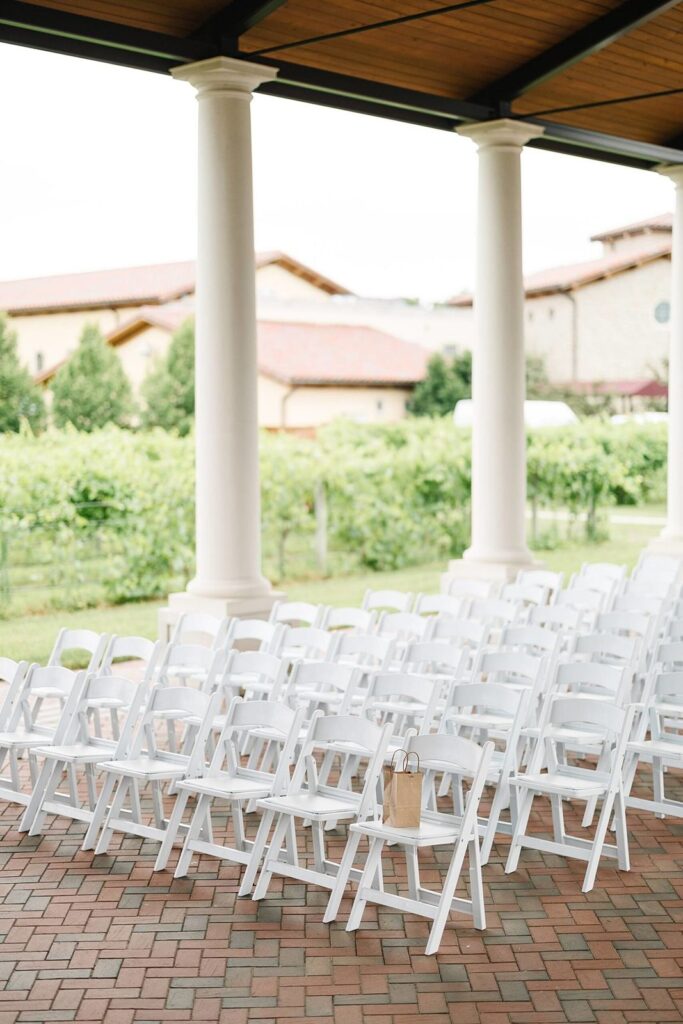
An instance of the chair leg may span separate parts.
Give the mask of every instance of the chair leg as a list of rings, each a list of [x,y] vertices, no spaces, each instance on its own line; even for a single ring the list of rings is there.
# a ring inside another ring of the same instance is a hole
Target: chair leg
[[[253,894],[252,899],[256,901],[265,897],[274,871],[289,823],[289,815],[280,814],[273,835],[270,846]]]
[[[31,827],[40,807],[45,799],[45,793],[49,782],[55,769],[55,762],[51,760],[46,760],[42,768],[37,782],[17,830],[20,832],[27,832]]]
[[[275,812],[266,809],[262,817],[248,863],[246,867],[238,895],[242,897],[250,895],[256,875],[260,866]]]
[[[432,955],[438,951],[451,908],[454,894],[459,879],[468,845],[471,840],[461,835],[455,844],[452,857],[443,887],[425,951],[425,955]]]
[[[156,780],[152,780],[151,783],[152,799],[153,809],[156,827],[159,829],[163,829],[165,820],[164,816],[162,799],[159,782]]]
[[[358,846],[361,838],[361,834],[351,830],[339,867],[333,888],[323,918],[323,923],[328,923],[336,919],[341,901],[348,882],[349,875],[354,862]]]
[[[479,837],[475,834],[469,845],[469,866],[470,894],[472,902],[474,928],[484,930],[486,926],[484,894],[481,868],[482,864],[480,850]]]
[[[82,850],[88,850],[94,848],[99,830],[106,813],[107,805],[116,784],[116,777],[110,774],[107,774],[90,823],[86,832],[82,846]]]
[[[509,852],[504,871],[507,874],[512,873],[517,870],[521,849],[521,840],[525,834],[531,810],[534,794],[532,790],[526,790],[520,797],[518,793],[518,814],[516,826],[512,838]]]
[[[46,812],[42,809],[45,803],[52,800],[58,788],[61,777],[62,764],[59,762],[52,762],[52,770],[44,790],[37,809],[30,824],[29,835],[33,836],[42,834],[42,829],[46,815]]]
[[[653,756],[652,761],[653,793],[656,803],[662,804],[664,800],[664,779],[663,762],[661,758]],[[660,811],[655,814],[660,819],[665,818],[665,814]]]
[[[622,870],[630,870],[630,859],[626,818],[625,809],[625,802],[623,794],[618,794],[615,800],[613,817],[617,850],[619,868]]]
[[[209,814],[212,798],[204,793],[198,800],[178,861],[174,874],[175,878],[184,877],[187,873],[194,853],[190,846],[198,837],[202,830],[205,817]]]
[[[419,899],[420,877],[417,847],[405,845],[404,849],[407,871],[409,891],[410,897],[415,900]]]
[[[117,788],[98,841],[94,851],[96,855],[106,853],[110,842],[113,831],[109,826],[109,822],[116,818],[119,814],[122,808],[126,794],[130,788],[131,783],[129,779],[124,777],[119,779]]]
[[[487,864],[489,860],[498,825],[502,811],[507,801],[509,792],[509,787],[501,781],[496,789],[483,839],[480,854],[482,864]]]
[[[605,796],[594,839],[582,887],[583,893],[591,891],[594,885],[596,875],[614,803],[614,795],[607,792]]]
[[[566,836],[562,801],[562,797],[556,794],[551,794],[550,798],[552,811],[552,818],[554,841],[564,845]]]
[[[187,790],[180,790],[176,798],[173,810],[169,819],[157,858],[154,867],[154,871],[161,871],[165,869],[182,820],[183,813],[190,794]]]
[[[347,931],[355,931],[359,926],[362,919],[367,901],[365,893],[370,887],[380,860],[385,840],[381,837],[372,837],[370,841],[370,848],[364,869],[358,887],[346,928]]]

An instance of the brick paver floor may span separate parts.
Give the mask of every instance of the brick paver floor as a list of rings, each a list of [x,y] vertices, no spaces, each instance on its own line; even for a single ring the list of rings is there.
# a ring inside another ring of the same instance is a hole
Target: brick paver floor
[[[42,838],[30,838],[15,831],[21,809],[7,804],[0,809],[0,1023],[66,1021],[144,1024],[163,1021],[219,1021],[225,1024],[318,1021],[346,1024],[503,1024],[656,1022],[683,1021],[683,822],[629,812],[633,870],[625,874],[608,864],[600,869],[594,891],[581,894],[583,863],[526,851],[515,876],[502,873],[508,841],[500,841],[484,874],[489,927],[482,934],[454,915],[437,957],[423,955],[429,922],[369,906],[361,930],[351,935],[343,930],[351,901],[346,898],[337,924],[321,924],[325,892],[291,881],[275,881],[268,899],[259,904],[237,897],[240,869],[207,857],[193,863],[188,879],[174,881],[171,872],[152,873],[155,846],[132,837],[114,836],[110,855],[97,857],[79,850],[84,827],[57,818]],[[401,886],[405,877],[398,854],[393,852],[384,877]],[[440,875],[438,861],[426,859],[423,874],[426,885]],[[545,811],[534,820],[538,828],[549,821]]]

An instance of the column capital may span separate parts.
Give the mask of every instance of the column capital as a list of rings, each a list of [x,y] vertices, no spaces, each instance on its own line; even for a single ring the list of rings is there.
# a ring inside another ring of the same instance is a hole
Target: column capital
[[[199,97],[207,93],[231,93],[248,99],[258,86],[275,78],[279,72],[276,68],[225,56],[219,56],[179,66],[171,69],[171,74],[175,79],[188,82],[196,88]]]
[[[683,163],[681,164],[660,164],[655,169],[657,172],[669,178],[678,187],[683,186]]]
[[[529,141],[542,135],[545,129],[538,125],[507,118],[503,118],[491,121],[478,122],[455,128],[458,134],[471,139],[476,143],[479,149],[492,147],[521,148]]]

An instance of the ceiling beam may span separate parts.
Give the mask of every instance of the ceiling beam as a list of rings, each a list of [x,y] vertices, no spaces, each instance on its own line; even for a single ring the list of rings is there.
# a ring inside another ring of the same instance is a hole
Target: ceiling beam
[[[0,0],[0,39],[20,45],[33,45],[41,49],[50,49],[71,55],[87,56],[93,59],[117,61],[113,59],[114,51],[135,55],[129,66],[145,68],[148,58],[154,70],[166,70],[175,64],[202,59],[211,54],[206,43],[198,40],[187,39],[63,11],[13,0]],[[126,63],[125,57],[119,62]]]
[[[200,38],[218,40],[222,48],[235,49],[237,39],[242,35],[259,24],[286,2],[286,0],[231,0],[233,1],[208,19],[192,33],[192,38]]]
[[[677,5],[680,0],[624,0],[615,8],[512,71],[479,90],[470,98],[476,102],[492,102],[508,104],[518,97],[579,62],[587,58],[658,15]]]

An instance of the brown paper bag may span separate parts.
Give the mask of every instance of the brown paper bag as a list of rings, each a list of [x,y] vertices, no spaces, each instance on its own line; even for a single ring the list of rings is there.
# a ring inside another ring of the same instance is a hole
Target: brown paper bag
[[[384,768],[383,821],[385,825],[398,828],[416,828],[420,826],[423,774],[419,769],[419,759],[416,754],[409,754],[404,750],[397,750],[390,765]],[[416,760],[416,769],[409,770],[409,760],[413,756]],[[396,761],[397,754],[402,756]]]

